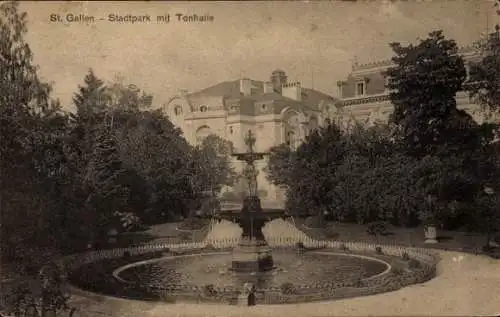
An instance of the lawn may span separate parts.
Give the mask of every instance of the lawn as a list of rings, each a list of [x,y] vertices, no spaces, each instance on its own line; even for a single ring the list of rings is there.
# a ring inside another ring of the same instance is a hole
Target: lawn
[[[172,223],[167,223],[154,225],[142,232],[130,232],[123,234],[119,237],[119,242],[121,239],[121,243],[126,245],[146,243],[170,243],[193,242],[198,242],[203,241],[206,236],[208,229],[208,222],[206,227],[200,230],[187,231],[185,230],[177,230],[181,222],[174,222]]]
[[[485,243],[486,239],[483,235],[472,233],[441,230],[438,229],[438,244],[424,244],[424,231],[423,227],[411,228],[403,228],[393,227],[389,229],[390,234],[385,236],[379,236],[375,237],[367,233],[366,226],[354,224],[331,222],[326,226],[330,229],[314,229],[304,227],[305,218],[294,218],[294,222],[297,228],[305,233],[312,238],[323,240],[333,240],[354,241],[375,243],[378,238],[378,243],[385,244],[392,244],[441,249],[471,252],[480,252]],[[500,253],[497,248],[495,254]]]

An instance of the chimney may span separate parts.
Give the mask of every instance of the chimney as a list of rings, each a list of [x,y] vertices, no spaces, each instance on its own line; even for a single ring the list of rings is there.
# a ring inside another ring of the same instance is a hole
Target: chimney
[[[270,93],[274,92],[274,87],[272,83],[270,82],[264,82],[263,84],[263,88],[265,95],[266,93]]]
[[[251,80],[247,78],[242,78],[244,79],[240,79],[240,92],[243,96],[247,96],[251,95],[251,91],[252,85]]]
[[[302,92],[301,90],[301,86],[300,82],[294,82],[282,85],[282,96],[285,97],[298,101],[301,101]]]

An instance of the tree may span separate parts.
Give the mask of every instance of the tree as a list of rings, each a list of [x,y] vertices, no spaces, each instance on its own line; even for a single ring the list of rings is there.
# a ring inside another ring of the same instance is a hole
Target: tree
[[[121,133],[120,140],[120,156],[125,168],[135,171],[144,183],[143,187],[146,192],[148,198],[143,210],[136,210],[139,216],[147,222],[172,219],[178,216],[187,214],[187,207],[196,194],[192,184],[196,175],[193,171],[194,166],[192,154],[192,148],[182,136],[181,131],[177,128],[165,117],[161,111],[145,111],[136,113],[130,119]]]
[[[142,110],[150,108],[152,104],[153,98],[152,94],[148,94],[140,89],[135,85],[131,84],[127,85],[123,83],[123,77],[117,76],[113,82],[107,86],[106,91],[109,97],[110,103],[113,108],[118,108],[126,110]]]
[[[483,110],[497,112],[500,106],[500,26],[496,24],[495,32],[489,34],[483,39],[477,42],[476,46],[481,56],[479,62],[470,62],[470,77],[467,83],[467,87],[472,98],[483,107]]]
[[[332,195],[335,185],[335,175],[337,167],[341,164],[346,153],[342,137],[342,133],[336,125],[331,123],[324,127],[318,129],[308,136],[304,142],[299,146],[292,158],[290,176],[285,178],[287,191],[287,208],[293,213],[297,215],[307,215],[323,217],[328,213],[332,211]],[[281,163],[282,166],[286,166],[291,163]],[[271,157],[270,161],[276,160],[276,157]],[[287,160],[290,158],[283,158]]]
[[[268,158],[268,162],[266,167],[267,179],[275,185],[280,186],[285,188],[292,183],[292,173],[295,153],[285,144],[281,144],[270,149]]]
[[[105,113],[110,103],[110,96],[106,94],[106,88],[103,81],[97,77],[92,69],[90,69],[84,79],[84,86],[78,86],[79,92],[74,95],[73,102],[75,104],[77,112],[77,116],[81,117],[84,120],[92,120],[93,115]]]
[[[122,162],[120,158],[118,146],[114,135],[109,127],[103,127],[100,132],[95,145],[94,152],[91,159],[89,173],[87,180],[90,190],[90,194],[88,200],[88,207],[93,215],[88,215],[96,221],[92,225],[107,231],[111,226],[115,225],[116,220],[114,215],[116,211],[121,212],[125,209],[129,198],[130,189],[124,186],[125,171]]]
[[[400,126],[402,133],[401,138],[409,154],[420,157],[437,152],[439,148],[457,147],[462,148],[469,145],[470,141],[475,145],[474,134],[467,135],[468,139],[458,136],[469,131],[474,122],[469,117],[464,111],[458,110],[455,98],[457,92],[461,90],[466,74],[463,58],[458,55],[458,49],[455,41],[447,39],[443,36],[442,31],[430,32],[428,38],[421,40],[419,44],[403,46],[399,43],[390,44],[395,54],[392,60],[397,65],[388,69],[387,74],[390,78],[388,88],[393,90],[389,96],[394,106],[394,111],[391,117],[391,121]]]
[[[484,186],[481,191],[477,191],[476,207],[472,225],[476,229],[485,234],[486,241],[485,246],[486,249],[491,249],[491,241],[494,233],[499,229],[500,223],[499,199],[493,188],[488,186]]]
[[[32,63],[33,55],[31,49],[24,39],[27,32],[26,21],[26,14],[18,11],[19,4],[15,2],[2,2],[0,6],[0,167],[1,174],[0,183],[0,202],[2,206],[1,218],[2,228],[2,252],[14,257],[17,253],[21,253],[29,246],[33,247],[45,243],[51,243],[56,232],[51,227],[62,201],[55,199],[58,186],[64,182],[67,166],[64,155],[64,136],[68,117],[61,113],[59,103],[50,98],[51,86],[38,78],[36,65]]]
[[[214,197],[219,193],[223,186],[229,186],[233,185],[236,179],[236,174],[232,165],[230,154],[232,153],[233,146],[231,142],[223,139],[213,134],[211,134],[204,139],[201,144],[193,149],[193,177],[195,190],[199,192],[210,191]]]

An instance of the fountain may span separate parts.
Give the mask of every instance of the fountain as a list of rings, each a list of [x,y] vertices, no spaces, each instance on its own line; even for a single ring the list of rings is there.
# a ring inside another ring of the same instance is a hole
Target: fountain
[[[199,246],[191,250],[187,244],[182,252],[172,251],[170,245],[164,244],[131,248],[125,253],[116,250],[111,253],[102,253],[103,258],[94,259],[89,262],[85,261],[73,268],[69,275],[70,282],[82,288],[109,295],[136,299],[171,300],[218,301],[222,303],[235,303],[246,306],[258,303],[280,303],[327,299],[334,299],[380,293],[432,278],[434,266],[413,258],[404,260],[397,250],[385,249],[383,254],[376,253],[374,246],[363,245],[351,251],[345,248],[345,244],[332,245],[329,249],[319,250],[311,247],[302,253],[292,249],[293,245],[286,242],[271,250],[273,236],[268,235],[266,240],[264,233],[282,234],[294,229],[295,243],[302,239],[297,228],[285,221],[276,221],[269,225],[270,231],[263,232],[264,225],[269,221],[284,216],[284,210],[269,212],[263,209],[257,193],[257,175],[255,161],[262,159],[266,153],[254,152],[255,137],[250,130],[244,139],[249,151],[233,154],[237,159],[246,162],[245,175],[248,187],[248,195],[244,198],[242,208],[236,212],[207,213],[209,217],[231,220],[211,226],[210,233],[221,229],[217,226],[237,224],[243,229],[238,243],[231,252],[221,245],[209,248]],[[403,275],[392,273],[394,266],[403,269]],[[95,280],[105,281],[97,286]],[[416,261],[420,265],[409,265]]]
[[[251,130],[249,130],[244,142],[248,148],[248,152],[244,153],[235,153],[233,154],[237,159],[246,163],[245,170],[245,175],[248,187],[248,195],[244,198],[241,212],[235,217],[237,222],[243,230],[239,244],[233,251],[232,270],[236,272],[263,272],[268,271],[274,268],[274,264],[272,254],[263,234],[262,229],[266,222],[272,220],[272,216],[264,214],[262,208],[260,199],[257,194],[257,171],[255,165],[255,161],[264,158],[264,153],[256,153],[253,148],[256,140]]]

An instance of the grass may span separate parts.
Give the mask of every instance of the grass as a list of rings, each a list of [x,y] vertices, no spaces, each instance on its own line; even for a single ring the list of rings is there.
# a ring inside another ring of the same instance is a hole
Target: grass
[[[350,241],[367,242],[385,244],[394,244],[419,247],[434,248],[469,252],[482,253],[481,249],[484,245],[486,241],[484,235],[472,233],[461,232],[441,230],[438,229],[438,244],[425,244],[424,230],[423,227],[411,228],[389,228],[390,234],[383,236],[375,236],[368,234],[366,226],[361,225],[335,222],[330,222],[326,229],[317,229],[307,228],[303,226],[305,219],[296,218],[294,221],[297,228],[305,233],[313,239]],[[326,230],[334,231],[336,235],[327,234]],[[497,247],[495,254],[500,253],[500,251]]]
[[[202,230],[186,231],[181,231],[177,229],[182,222],[174,222],[172,223],[165,223],[151,226],[150,228],[143,232],[130,232],[122,235],[119,239],[128,241],[128,245],[146,243],[171,243],[194,242],[200,242],[204,240],[208,231],[208,227],[206,227]]]

